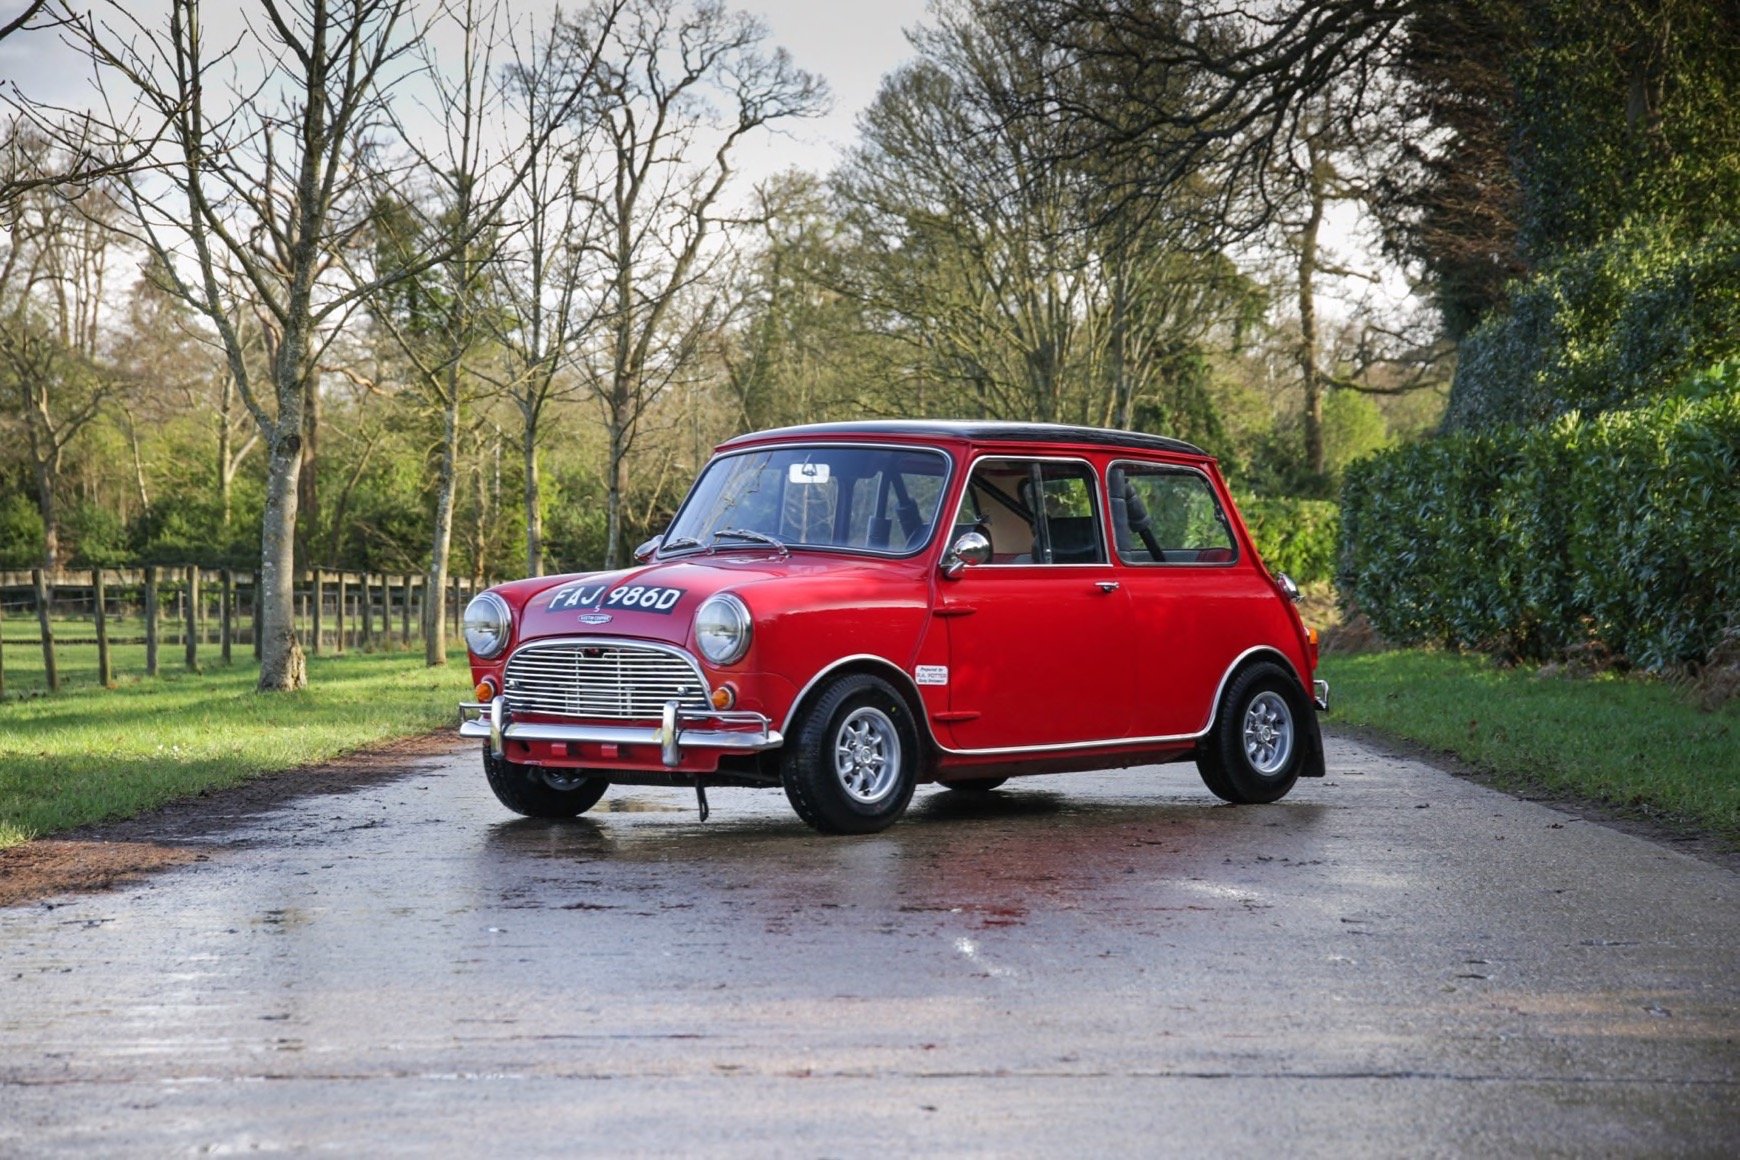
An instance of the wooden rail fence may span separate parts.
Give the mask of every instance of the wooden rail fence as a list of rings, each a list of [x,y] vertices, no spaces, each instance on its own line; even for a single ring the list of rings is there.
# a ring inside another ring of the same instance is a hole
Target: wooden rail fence
[[[250,647],[256,660],[261,651],[257,573],[183,565],[121,569],[0,571],[0,695],[6,691],[6,646],[40,644],[46,684],[51,692],[60,688],[57,648],[73,645],[96,645],[98,680],[106,687],[114,685],[113,648],[118,645],[145,646],[144,674],[158,675],[162,647],[182,644],[186,669],[201,671],[202,648],[216,647],[222,664],[230,664],[235,647]],[[295,625],[304,645],[314,655],[406,647],[422,639],[428,580],[423,576],[322,569],[299,571],[294,582]],[[446,613],[457,636],[466,599],[481,588],[468,578],[451,577]],[[30,636],[7,638],[7,625],[32,618],[37,622]],[[65,628],[70,619],[81,632],[88,621],[92,635],[56,638],[56,620]]]

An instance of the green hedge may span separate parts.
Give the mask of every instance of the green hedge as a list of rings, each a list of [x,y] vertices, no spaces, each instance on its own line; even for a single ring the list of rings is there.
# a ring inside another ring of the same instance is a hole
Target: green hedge
[[[1384,636],[1401,644],[1440,643],[1540,661],[1591,643],[1629,664],[1655,670],[1704,659],[1727,627],[1740,623],[1740,368],[1731,363],[1692,380],[1680,394],[1645,408],[1584,419],[1574,414],[1532,429],[1457,434],[1381,453],[1350,468],[1344,485],[1338,578],[1342,592]]]
[[[1724,226],[1688,242],[1658,225],[1637,225],[1618,232],[1601,245],[1568,256],[1550,268],[1511,287],[1508,309],[1489,318],[1461,343],[1445,425],[1449,430],[1478,430],[1545,422],[1575,410],[1587,414],[1633,405],[1660,396],[1693,370],[1740,356],[1740,227]]]
[[[1238,508],[1264,562],[1271,570],[1285,572],[1300,584],[1331,580],[1334,574],[1340,510],[1335,502],[1287,497],[1237,497]]]

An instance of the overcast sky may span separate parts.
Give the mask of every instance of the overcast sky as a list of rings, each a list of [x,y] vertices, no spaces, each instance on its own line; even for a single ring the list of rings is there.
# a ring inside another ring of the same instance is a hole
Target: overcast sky
[[[752,0],[736,5],[765,19],[771,31],[771,43],[788,48],[799,67],[825,77],[834,95],[833,110],[824,118],[792,124],[779,138],[762,142],[742,157],[745,174],[755,177],[793,166],[825,173],[854,140],[856,115],[873,99],[882,75],[911,56],[903,30],[923,20],[927,0]],[[77,104],[88,91],[89,67],[50,33],[17,34],[0,43],[0,81],[13,82],[30,98]],[[519,0],[514,9],[525,13],[550,11],[554,0]],[[0,0],[0,21],[22,9],[22,0]],[[214,10],[214,19],[222,20],[222,13],[256,7],[246,1]],[[130,8],[140,15],[154,5],[147,0]]]

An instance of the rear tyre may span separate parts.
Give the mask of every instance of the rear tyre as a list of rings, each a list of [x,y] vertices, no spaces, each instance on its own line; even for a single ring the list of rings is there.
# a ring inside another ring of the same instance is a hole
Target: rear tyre
[[[782,751],[781,782],[794,811],[816,831],[833,834],[858,834],[878,832],[893,824],[906,810],[915,786],[919,749],[918,735],[906,704],[888,683],[874,676],[861,674],[844,677],[825,688],[806,710]]]
[[[555,819],[572,818],[588,810],[602,798],[609,783],[602,777],[587,777],[580,771],[550,771],[552,779],[565,783],[563,789],[549,783],[543,769],[493,757],[485,747],[484,768],[489,785],[500,803],[510,810],[528,817]]]
[[[1197,765],[1206,787],[1220,799],[1239,804],[1259,804],[1277,801],[1293,789],[1310,749],[1306,734],[1310,709],[1296,680],[1280,666],[1265,662],[1250,666],[1235,676],[1223,695],[1213,728],[1198,746]]]

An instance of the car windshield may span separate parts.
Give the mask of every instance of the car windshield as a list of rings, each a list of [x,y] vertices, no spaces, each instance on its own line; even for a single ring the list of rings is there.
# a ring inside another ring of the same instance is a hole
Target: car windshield
[[[948,475],[949,459],[939,451],[896,447],[793,446],[758,449],[722,456],[708,464],[664,538],[661,554],[773,546],[778,549],[824,548],[902,555],[917,551],[930,540]]]

